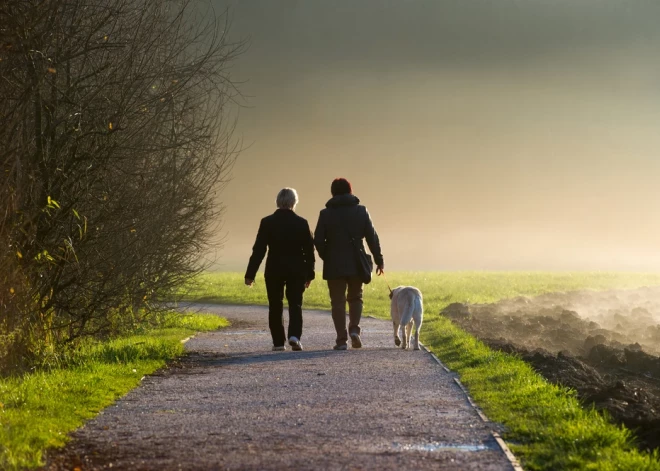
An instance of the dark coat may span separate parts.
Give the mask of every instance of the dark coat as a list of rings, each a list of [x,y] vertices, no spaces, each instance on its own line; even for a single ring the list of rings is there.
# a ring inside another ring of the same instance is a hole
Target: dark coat
[[[268,249],[268,255],[265,268],[265,276],[298,277],[310,281],[315,278],[315,260],[312,236],[307,220],[297,215],[293,210],[279,209],[274,213],[262,219],[245,276],[245,278],[254,280],[258,269]]]
[[[318,222],[314,234],[314,244],[320,257],[324,261],[323,274],[323,279],[328,280],[358,275],[358,268],[354,249],[349,234],[353,236],[359,247],[363,248],[363,238],[367,244],[377,266],[383,266],[383,258],[378,236],[366,207],[359,204],[359,199],[350,193],[332,197],[326,204],[326,208],[320,211]]]

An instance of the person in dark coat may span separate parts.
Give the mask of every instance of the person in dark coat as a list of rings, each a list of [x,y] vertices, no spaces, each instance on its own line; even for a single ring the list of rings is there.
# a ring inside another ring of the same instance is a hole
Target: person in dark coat
[[[303,293],[315,277],[315,259],[312,235],[307,220],[297,215],[294,211],[299,196],[293,188],[284,188],[278,194],[276,199],[277,209],[275,213],[262,219],[245,275],[245,284],[252,287],[257,271],[268,249],[268,254],[264,274],[269,306],[269,326],[272,337],[274,351],[286,351],[285,342],[287,337],[292,349],[297,351],[302,350],[301,340],[303,324],[302,313]],[[289,317],[288,334],[285,338],[283,316],[283,298],[285,294],[289,305]]]
[[[351,184],[345,178],[336,178],[331,185],[332,198],[326,203],[326,208],[321,210],[314,235],[314,244],[320,257],[323,261],[323,279],[327,281],[331,301],[332,317],[337,335],[334,350],[347,350],[347,342],[350,334],[352,348],[362,347],[360,323],[363,305],[363,283],[358,274],[358,266],[351,236],[362,249],[365,239],[377,266],[376,274],[381,275],[384,270],[384,263],[378,236],[366,207],[360,204],[359,198],[352,194]],[[346,304],[348,300],[349,318],[348,333],[346,326]]]

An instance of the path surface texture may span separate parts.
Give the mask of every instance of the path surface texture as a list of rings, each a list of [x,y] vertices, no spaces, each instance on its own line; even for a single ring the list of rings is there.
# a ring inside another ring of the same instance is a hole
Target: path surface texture
[[[233,322],[231,329],[201,334],[186,343],[189,354],[179,362],[143,380],[142,384],[74,433],[71,443],[62,451],[49,457],[47,469],[112,469],[307,470],[509,470],[513,467],[491,434],[495,426],[482,420],[450,374],[428,352],[394,348],[391,322],[363,317],[363,348],[333,351],[335,332],[329,312],[304,311],[303,352],[273,352],[267,325],[267,307],[195,305],[194,310],[217,313]]]

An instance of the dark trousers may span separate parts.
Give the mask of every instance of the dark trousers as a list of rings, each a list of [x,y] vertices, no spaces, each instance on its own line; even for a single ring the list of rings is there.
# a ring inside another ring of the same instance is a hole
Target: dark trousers
[[[337,335],[336,342],[337,345],[347,344],[348,334],[361,334],[360,322],[363,306],[363,284],[360,278],[356,277],[346,277],[338,279],[327,280],[331,300],[332,316]],[[348,333],[346,327],[346,304],[347,300],[349,309],[349,318]]]
[[[305,288],[305,278],[270,276],[265,278],[266,287],[269,305],[269,326],[273,341],[273,346],[283,346],[287,338],[294,337],[301,338],[303,325],[302,312],[303,295]],[[283,298],[285,294],[289,305],[289,316],[288,335],[285,337],[283,317]]]

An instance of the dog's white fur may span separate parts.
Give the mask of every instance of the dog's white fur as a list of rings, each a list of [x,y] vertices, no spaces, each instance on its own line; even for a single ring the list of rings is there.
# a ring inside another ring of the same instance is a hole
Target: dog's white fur
[[[415,328],[414,337],[414,341],[412,345],[414,350],[419,350],[419,334],[423,320],[423,300],[421,291],[415,287],[407,286],[400,286],[392,290],[391,299],[391,315],[393,323],[394,333],[394,341],[396,346],[401,345],[401,349],[407,349],[410,344],[413,327],[413,322]],[[399,336],[399,331],[402,327],[402,342]]]

